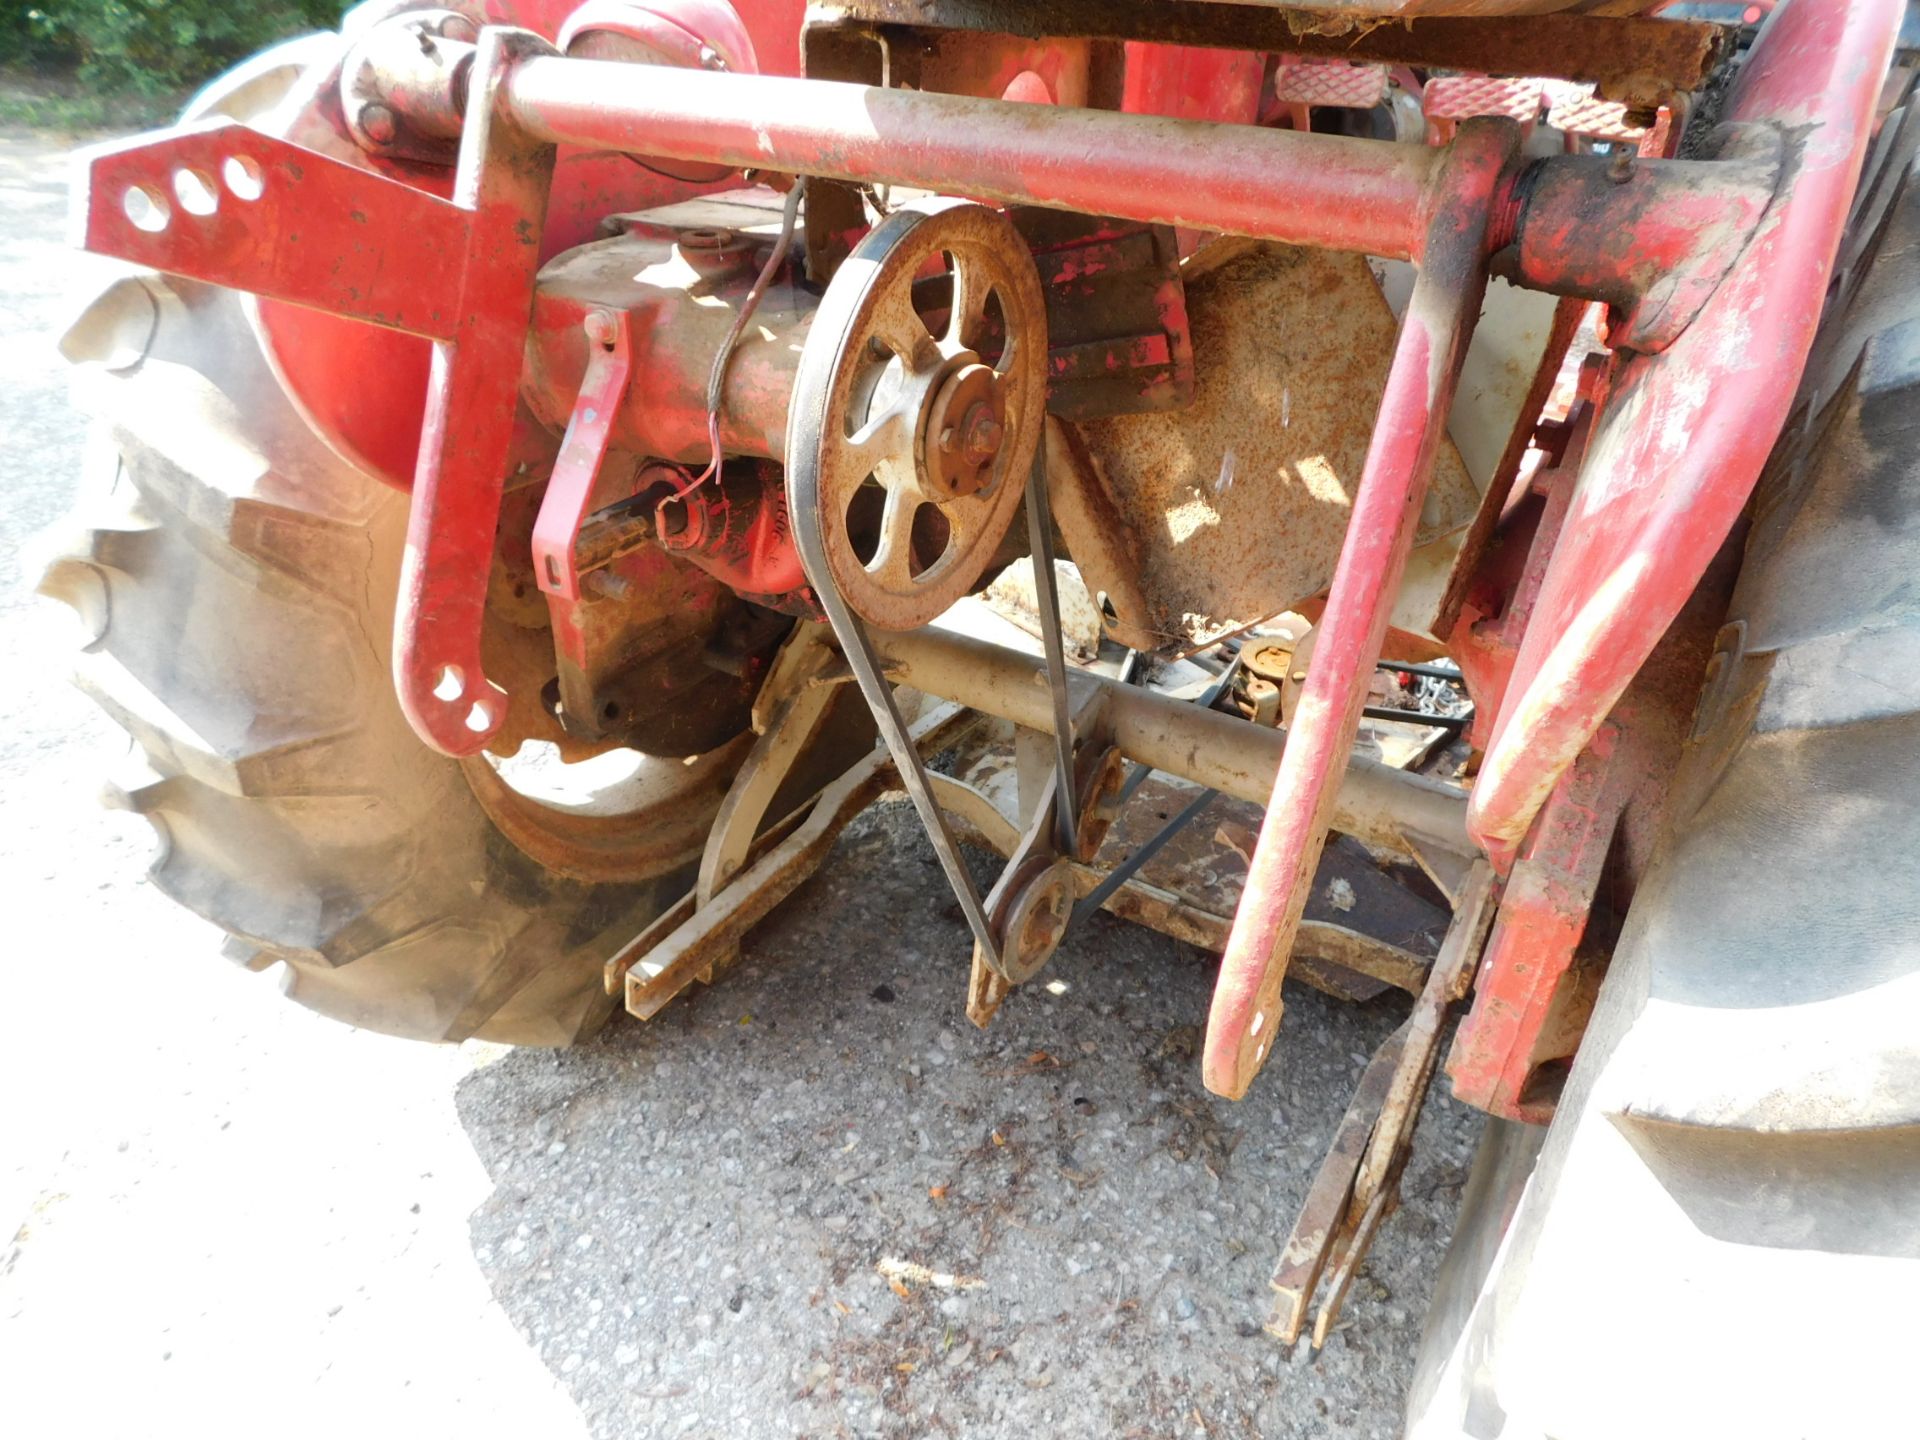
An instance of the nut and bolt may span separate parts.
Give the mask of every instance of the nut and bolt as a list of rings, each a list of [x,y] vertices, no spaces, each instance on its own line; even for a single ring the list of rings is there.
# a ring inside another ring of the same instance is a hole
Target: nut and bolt
[[[984,402],[976,402],[969,410],[963,421],[960,451],[962,459],[975,464],[982,464],[992,459],[998,452],[1004,433],[1003,427],[992,406]]]
[[[1609,164],[1607,172],[1609,180],[1616,184],[1624,184],[1631,180],[1634,173],[1635,151],[1631,148],[1621,148],[1615,152]]]
[[[972,405],[958,424],[944,427],[938,437],[939,446],[967,466],[979,468],[992,460],[997,454],[1004,436],[1004,428],[990,403],[982,401]]]

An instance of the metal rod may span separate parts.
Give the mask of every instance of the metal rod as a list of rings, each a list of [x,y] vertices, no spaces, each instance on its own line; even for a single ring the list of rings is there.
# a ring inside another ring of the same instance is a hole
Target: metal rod
[[[1219,791],[1204,789],[1125,860],[1116,865],[1093,889],[1074,906],[1070,919],[1070,926],[1078,927],[1089,916],[1103,907],[1107,900],[1219,796]]]
[[[1472,714],[1452,716],[1431,714],[1414,710],[1380,706],[1365,706],[1361,712],[1364,718],[1461,731],[1473,722]]]
[[[1099,692],[1112,743],[1128,758],[1241,799],[1265,803],[1287,741],[1286,733],[1077,669],[1068,676],[1072,690]],[[903,633],[872,632],[871,639],[892,680],[1038,731],[1051,730],[1052,714],[1043,668],[1034,657],[1000,645],[936,629]],[[1412,854],[1417,840],[1463,856],[1477,853],[1464,831],[1465,794],[1455,787],[1364,759],[1350,759],[1335,804],[1333,828],[1400,853]]]
[[[650,67],[641,78],[629,64],[545,56],[518,65],[509,88],[508,110],[530,134],[555,143],[859,182],[886,182],[1007,204],[1025,204],[1238,234],[1399,259],[1416,258],[1424,234],[1429,180],[1442,152],[1430,148],[1319,134],[889,89],[836,82]]]
[[[1519,144],[1511,122],[1467,122],[1449,153],[1442,183],[1456,197],[1448,215],[1434,220],[1434,233],[1406,310],[1304,687],[1293,713],[1292,737],[1279,767],[1214,993],[1203,1058],[1203,1082],[1228,1099],[1242,1097],[1270,1053],[1282,1014],[1282,981],[1336,807],[1336,799],[1413,540],[1422,503],[1486,284],[1485,239],[1500,174]]]
[[[1064,653],[1045,479],[1045,443],[1037,446],[1027,482],[1026,505],[1036,596],[1053,710],[1057,770],[1055,798],[1057,841],[1062,854],[1073,856],[1077,851],[1073,756],[1074,735],[1067,681],[1068,669]]]

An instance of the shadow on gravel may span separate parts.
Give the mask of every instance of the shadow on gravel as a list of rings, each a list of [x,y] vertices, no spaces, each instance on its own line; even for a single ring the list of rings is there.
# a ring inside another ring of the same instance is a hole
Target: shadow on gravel
[[[982,1033],[962,1015],[968,935],[911,812],[891,805],[856,821],[827,869],[750,937],[740,966],[645,1026],[623,1019],[577,1051],[511,1053],[461,1082],[458,1110],[496,1189],[470,1222],[475,1254],[501,1306],[573,1397],[596,1434],[728,1436],[1087,1436],[1396,1434],[1419,1324],[1479,1125],[1473,1114],[1438,1095],[1429,1103],[1405,1196],[1349,1297],[1342,1327],[1321,1357],[1290,1356],[1262,1333],[1271,1263],[1367,1054],[1405,1012],[1404,998],[1351,1007],[1291,986],[1281,1046],[1249,1101],[1232,1105],[1201,1089],[1195,1052],[1215,970],[1211,956],[1101,916]],[[997,862],[972,857],[983,885]]]

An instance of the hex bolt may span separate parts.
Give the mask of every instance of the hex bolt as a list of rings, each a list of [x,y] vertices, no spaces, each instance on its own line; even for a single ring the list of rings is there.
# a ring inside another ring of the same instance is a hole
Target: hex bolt
[[[970,408],[963,422],[965,435],[964,455],[975,463],[983,463],[997,454],[1005,431],[991,405],[985,402],[978,402]]]
[[[384,104],[372,103],[363,108],[360,117],[360,128],[369,140],[378,145],[390,145],[397,136],[397,123],[393,112]]]
[[[1635,151],[1630,148],[1623,148],[1615,152],[1609,164],[1607,173],[1610,181],[1616,184],[1624,184],[1631,180],[1634,172]]]

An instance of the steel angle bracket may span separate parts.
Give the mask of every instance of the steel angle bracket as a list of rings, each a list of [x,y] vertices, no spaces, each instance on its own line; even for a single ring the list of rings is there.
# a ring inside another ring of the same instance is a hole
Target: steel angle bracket
[[[81,247],[154,269],[422,336],[435,344],[395,620],[394,678],[402,710],[423,742],[457,757],[480,751],[506,719],[506,692],[487,677],[480,653],[486,598],[555,149],[510,123],[502,101],[507,76],[520,58],[557,52],[532,32],[492,27],[480,33],[451,201],[232,122],[191,125],[81,153],[74,226]]]
[[[736,869],[709,891],[692,890],[607,961],[603,977],[609,993],[624,995],[625,1009],[638,1018],[652,1019],[677,995],[725,965],[746,933],[823,865],[840,833],[863,810],[903,782],[888,748],[878,746],[804,805],[762,831],[745,850]],[[913,723],[906,732],[913,749],[939,750],[960,740],[978,717],[961,706],[943,703]]]
[[[1397,1204],[1399,1181],[1411,1152],[1414,1130],[1438,1059],[1441,1034],[1448,1012],[1468,991],[1498,903],[1498,886],[1491,866],[1483,859],[1473,865],[1448,932],[1409,1018],[1381,1044],[1365,1069],[1283,1249],[1271,1281],[1277,1300],[1267,1330],[1285,1343],[1292,1344],[1305,1331],[1310,1305],[1332,1267],[1312,1327],[1312,1345],[1321,1348],[1331,1332],[1350,1284],[1387,1214]]]

